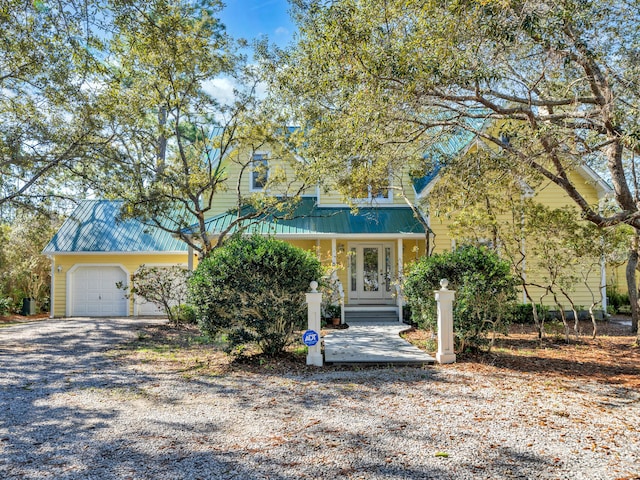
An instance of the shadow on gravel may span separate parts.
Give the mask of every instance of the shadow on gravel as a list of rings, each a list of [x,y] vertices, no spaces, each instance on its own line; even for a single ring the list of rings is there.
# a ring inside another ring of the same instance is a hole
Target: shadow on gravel
[[[136,391],[144,379],[120,374],[104,353],[113,345],[131,336],[140,322],[135,320],[80,319],[42,321],[4,328],[0,332],[0,451],[0,478],[40,478],[45,472],[66,466],[67,458],[93,446],[96,432],[108,425],[115,413],[71,403],[55,406],[56,395],[74,396],[74,392],[87,389],[114,388]]]

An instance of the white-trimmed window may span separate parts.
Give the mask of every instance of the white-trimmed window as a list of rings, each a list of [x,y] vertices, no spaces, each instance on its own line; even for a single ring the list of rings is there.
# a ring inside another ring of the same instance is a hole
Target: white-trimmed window
[[[370,184],[358,189],[354,188],[352,192],[352,197],[355,201],[372,203],[388,203],[393,201],[392,189],[387,187],[391,185],[391,175],[389,175],[389,183],[385,186],[379,186]],[[350,162],[349,168],[352,169],[357,166],[358,168],[362,167],[369,168],[371,164],[371,160],[356,158],[352,158]]]
[[[268,152],[254,152],[252,158],[250,181],[250,191],[263,191],[267,183],[269,174],[269,167],[268,160],[269,156]]]

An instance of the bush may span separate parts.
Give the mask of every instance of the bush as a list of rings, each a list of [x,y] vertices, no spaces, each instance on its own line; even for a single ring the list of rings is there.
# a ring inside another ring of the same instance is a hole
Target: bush
[[[466,346],[476,348],[488,343],[487,334],[506,330],[509,322],[509,313],[513,307],[516,297],[515,281],[510,274],[509,264],[499,259],[496,254],[483,248],[471,247],[463,247],[454,251],[423,258],[414,264],[407,276],[404,286],[405,297],[411,309],[413,321],[421,327],[436,330],[437,326],[436,304],[433,291],[440,288],[440,280],[446,278],[449,282],[449,289],[456,291],[454,310],[454,329],[458,350],[464,350]]]
[[[6,315],[10,312],[11,302],[12,304],[11,299],[2,297],[0,297],[0,315]]]
[[[532,304],[518,304],[513,306],[511,314],[511,322],[519,324],[534,324],[533,309]],[[550,318],[550,312],[549,307],[539,304],[536,307],[539,319],[544,319]]]
[[[256,344],[263,353],[272,356],[279,354],[290,344],[293,331],[304,327],[306,318],[305,294],[311,281],[320,279],[323,274],[321,264],[314,255],[284,242],[263,236],[239,237],[230,238],[222,247],[215,250],[199,264],[189,283],[189,303],[193,306],[201,331],[212,337],[224,333],[228,340],[228,352],[239,354],[249,344]]]
[[[171,306],[171,312],[172,316],[177,324],[185,323],[186,324],[197,324],[197,319],[195,309],[190,305],[182,304]]]
[[[608,307],[612,308],[612,314],[619,313],[622,311],[626,311],[628,306],[630,308],[630,302],[629,295],[625,293],[619,293],[616,286],[608,286],[607,289]]]
[[[161,266],[149,267],[142,264],[132,276],[132,281],[129,287],[118,282],[117,286],[122,289],[130,289],[130,294],[126,295],[128,299],[131,295],[138,296],[164,310],[170,322],[177,326],[181,323],[181,309],[187,297],[187,282],[190,272],[179,266]]]

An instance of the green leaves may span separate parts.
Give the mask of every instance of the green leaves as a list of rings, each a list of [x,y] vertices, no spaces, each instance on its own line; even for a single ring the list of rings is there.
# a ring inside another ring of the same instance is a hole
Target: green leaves
[[[436,330],[437,322],[434,292],[440,288],[439,283],[441,279],[449,280],[449,289],[456,291],[454,311],[454,332],[459,350],[463,350],[467,346],[476,347],[487,344],[487,333],[503,331],[509,324],[508,313],[516,298],[515,281],[511,275],[509,264],[487,249],[468,246],[453,251],[422,258],[411,267],[404,284],[404,292],[415,321],[422,326]]]
[[[228,241],[200,263],[190,282],[190,302],[194,307],[202,331],[212,336],[225,332],[229,339],[229,353],[241,353],[245,344],[256,344],[266,355],[277,355],[290,343],[292,331],[303,327],[305,316],[304,295],[311,281],[320,279],[322,272],[320,262],[310,252],[304,251],[284,242],[261,236],[244,237],[236,236]]]

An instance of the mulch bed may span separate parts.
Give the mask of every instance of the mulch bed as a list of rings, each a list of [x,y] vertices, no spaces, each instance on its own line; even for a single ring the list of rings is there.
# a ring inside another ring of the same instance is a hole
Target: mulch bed
[[[24,316],[15,314],[15,315],[4,316],[0,316],[0,325],[7,324],[12,324],[29,322],[41,320],[49,318],[49,313],[46,312],[35,315],[29,316]]]
[[[457,368],[471,371],[502,370],[547,375],[566,378],[581,378],[638,389],[640,389],[640,348],[636,343],[636,337],[631,331],[630,327],[613,321],[598,323],[598,337],[591,339],[592,327],[591,322],[581,322],[579,330],[584,333],[577,339],[571,334],[570,342],[566,343],[563,328],[545,336],[541,341],[538,337],[532,325],[512,325],[508,335],[499,335],[493,348],[488,352],[457,355]],[[430,332],[414,330],[405,334],[405,338],[418,346],[427,344],[432,337]]]

